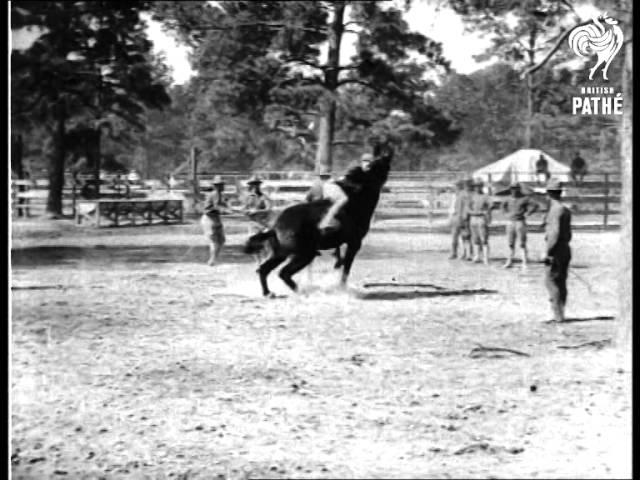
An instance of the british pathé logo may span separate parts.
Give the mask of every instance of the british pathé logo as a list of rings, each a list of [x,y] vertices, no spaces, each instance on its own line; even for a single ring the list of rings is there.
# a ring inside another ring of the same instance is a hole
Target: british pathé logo
[[[622,115],[623,99],[621,92],[616,93],[614,87],[598,87],[588,86],[579,88],[582,96],[576,96],[572,97],[572,111],[573,115],[579,114],[582,115]]]
[[[568,41],[571,48],[576,54],[582,57],[589,57],[597,53],[597,62],[590,70],[589,79],[593,80],[594,74],[599,67],[603,65],[602,71],[603,79],[608,81],[607,71],[612,60],[622,47],[623,41],[623,32],[616,19],[610,17],[605,13],[593,19],[591,23],[574,28],[569,35]]]

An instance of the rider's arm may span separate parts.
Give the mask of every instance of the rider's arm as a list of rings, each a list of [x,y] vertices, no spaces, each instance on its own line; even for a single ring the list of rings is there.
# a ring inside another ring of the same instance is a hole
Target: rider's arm
[[[347,171],[345,175],[341,178],[339,182],[343,185],[353,189],[358,190],[362,188],[364,172],[360,166],[351,168]]]

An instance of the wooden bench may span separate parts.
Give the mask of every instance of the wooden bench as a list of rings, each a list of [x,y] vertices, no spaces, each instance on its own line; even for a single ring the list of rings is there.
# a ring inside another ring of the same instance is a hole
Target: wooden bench
[[[183,200],[179,199],[100,199],[91,201],[78,201],[76,209],[76,223],[80,224],[85,221],[97,227],[106,226],[136,225],[137,220],[143,224],[152,225],[156,219],[163,224],[168,224],[173,222],[182,223],[184,214]]]

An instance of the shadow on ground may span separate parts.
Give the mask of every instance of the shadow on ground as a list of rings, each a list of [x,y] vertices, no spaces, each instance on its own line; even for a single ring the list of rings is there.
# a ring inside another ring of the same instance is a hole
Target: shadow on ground
[[[585,317],[577,318],[579,317],[571,318],[566,318],[561,322],[557,322],[554,320],[550,320],[545,323],[552,323],[552,324],[556,323],[560,324],[571,323],[585,322],[596,321],[611,321],[615,320],[615,316],[595,316],[591,317]]]
[[[484,289],[468,289],[464,290],[450,290],[428,291],[412,291],[408,292],[388,291],[381,291],[362,293],[358,293],[357,298],[365,300],[395,300],[408,299],[425,298],[445,296],[463,296],[478,295],[495,294],[499,291]]]
[[[208,246],[196,246],[192,247],[184,246],[148,245],[142,247],[138,245],[118,245],[112,246],[96,245],[87,247],[67,246],[46,246],[15,249],[11,250],[11,262],[13,267],[32,267],[61,265],[74,266],[79,263],[90,262],[99,265],[124,263],[128,264],[139,263],[169,264],[174,263],[205,264],[209,256]],[[221,263],[245,264],[255,261],[252,257],[243,253],[241,245],[232,245],[224,248],[220,259]]]

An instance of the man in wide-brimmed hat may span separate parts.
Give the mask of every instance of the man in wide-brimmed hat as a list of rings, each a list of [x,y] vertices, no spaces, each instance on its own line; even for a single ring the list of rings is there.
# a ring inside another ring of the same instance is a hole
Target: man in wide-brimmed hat
[[[257,175],[253,175],[246,183],[248,187],[248,193],[245,199],[244,208],[245,213],[255,224],[255,230],[256,232],[268,226],[268,220],[271,214],[272,206],[272,202],[265,193],[261,190],[262,181]]]
[[[566,283],[569,265],[571,258],[571,250],[569,244],[572,236],[571,227],[571,211],[560,202],[562,191],[562,184],[557,179],[550,179],[546,187],[547,195],[549,199],[549,208],[546,216],[545,235],[546,244],[545,271],[545,284],[550,296],[551,305],[555,321],[559,322],[564,321],[564,312],[567,296],[567,290]]]
[[[204,234],[209,241],[210,251],[210,257],[207,264],[211,266],[217,262],[222,248],[225,242],[225,237],[223,225],[221,219],[221,214],[227,212],[228,205],[223,193],[225,184],[220,176],[216,175],[213,180],[214,190],[206,196],[203,207],[203,214],[201,218],[201,223]]]
[[[243,211],[251,221],[249,227],[248,235],[253,235],[269,227],[269,222],[272,212],[272,202],[268,196],[261,190],[262,180],[255,174],[248,179],[246,183],[248,191],[244,201]],[[257,264],[260,264],[263,253],[269,254],[268,249],[266,252],[258,253],[253,256]],[[265,244],[265,248],[268,248],[268,244]]]
[[[526,269],[528,260],[527,251],[527,230],[526,217],[528,217],[538,210],[538,204],[527,195],[523,195],[520,183],[516,182],[512,182],[510,186],[511,197],[503,203],[503,209],[507,216],[508,221],[506,230],[508,243],[510,251],[504,267],[509,268],[512,264],[515,253],[516,240],[521,249],[522,255],[522,270]]]
[[[471,233],[471,240],[476,249],[473,259],[474,263],[480,261],[479,253],[482,252],[484,265],[489,265],[489,246],[488,242],[489,234],[488,228],[491,220],[491,210],[492,208],[491,201],[488,195],[484,193],[484,184],[480,178],[473,183],[475,189],[470,198],[468,211],[469,219],[469,226]]]

